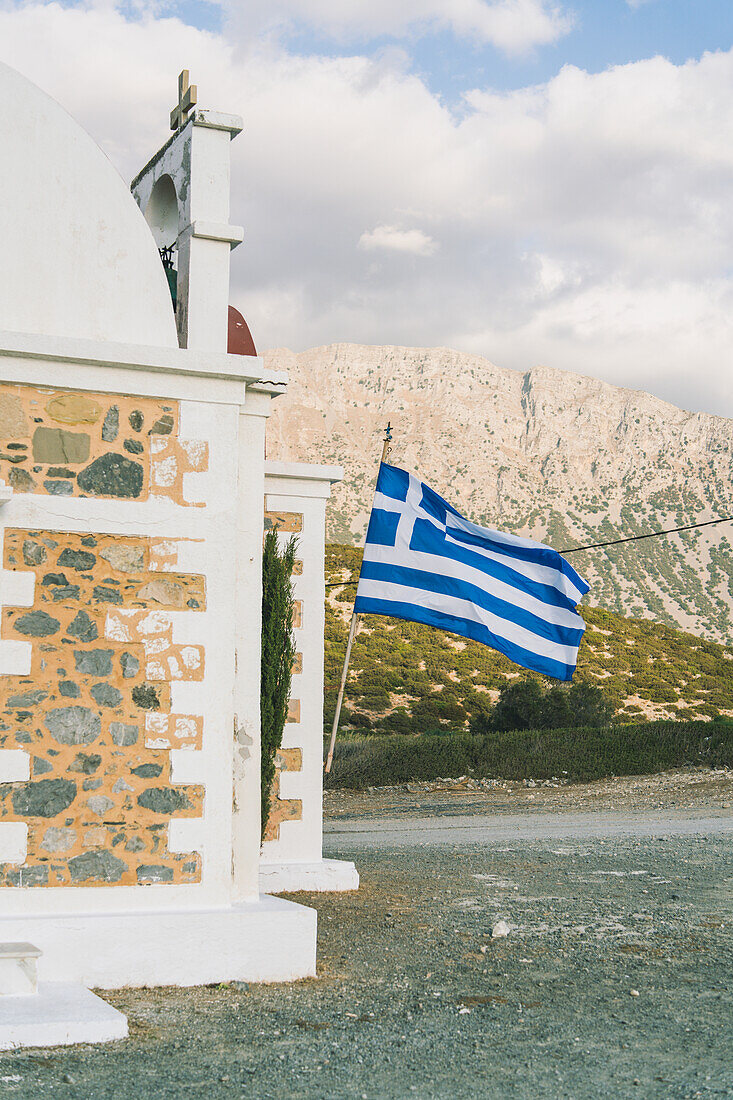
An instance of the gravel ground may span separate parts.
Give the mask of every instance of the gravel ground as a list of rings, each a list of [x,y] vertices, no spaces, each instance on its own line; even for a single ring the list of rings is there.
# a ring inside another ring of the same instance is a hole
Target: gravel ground
[[[0,1056],[0,1096],[137,1099],[189,1097],[468,1098],[733,1097],[733,906],[733,853],[730,835],[719,831],[726,801],[733,802],[731,777],[698,772],[647,780],[614,781],[604,794],[576,788],[537,792],[537,798],[572,796],[555,810],[619,810],[684,809],[708,831],[698,835],[587,837],[480,842],[465,838],[411,846],[350,846],[347,832],[330,834],[327,854],[356,859],[363,879],[358,894],[292,896],[319,909],[319,976],[293,985],[122,991],[104,996],[130,1016],[131,1035],[124,1043]],[[411,805],[395,793],[328,798],[335,826],[362,819],[373,825],[437,812],[448,827],[450,815],[517,813],[520,803],[512,793],[503,812],[488,795],[435,792]],[[497,919],[510,923],[509,936],[491,938]],[[540,807],[523,802],[527,823]]]

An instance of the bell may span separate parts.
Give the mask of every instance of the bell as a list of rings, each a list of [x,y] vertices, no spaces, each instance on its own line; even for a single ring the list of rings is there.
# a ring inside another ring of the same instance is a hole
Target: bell
[[[173,265],[173,246],[160,248],[159,251],[167,279],[172,300],[174,310],[175,312],[177,301],[177,272]]]
[[[172,300],[174,310],[175,312],[177,301],[177,270],[171,266],[171,267],[165,269]]]

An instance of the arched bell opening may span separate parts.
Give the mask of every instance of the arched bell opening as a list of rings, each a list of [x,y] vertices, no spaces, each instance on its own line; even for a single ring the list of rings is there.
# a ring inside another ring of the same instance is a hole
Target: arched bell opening
[[[177,194],[172,178],[168,175],[163,175],[156,181],[147,204],[144,215],[156,242],[168,281],[174,308],[177,302],[177,266],[176,257],[179,226],[179,214]]]

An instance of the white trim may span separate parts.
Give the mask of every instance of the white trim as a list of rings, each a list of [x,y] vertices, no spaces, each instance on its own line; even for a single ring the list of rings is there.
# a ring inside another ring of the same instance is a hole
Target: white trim
[[[28,826],[27,822],[1,822],[0,827],[0,862],[20,865],[25,862],[27,855],[27,846]]]
[[[193,113],[190,120],[194,126],[228,131],[233,139],[242,131],[244,123],[241,116],[206,109],[196,108]]]
[[[32,644],[21,640],[4,639],[0,641],[0,675],[13,676],[30,676],[32,656]]]
[[[0,573],[0,596],[3,606],[10,607],[32,607],[34,602],[36,576],[32,570],[21,570],[15,571],[2,569]]]
[[[310,464],[298,462],[291,462],[268,460],[265,463],[265,475],[269,478],[283,478],[301,480],[306,480],[326,481],[330,483],[340,482],[344,476],[344,468],[340,466],[319,464]],[[284,372],[274,372],[278,374]]]
[[[23,782],[30,779],[30,754],[22,749],[1,749],[0,754],[0,783],[10,783]]]
[[[50,386],[47,370],[48,363],[72,363],[75,367],[92,366],[106,371],[112,368],[212,379],[222,379],[247,384],[266,381],[287,385],[287,372],[267,370],[267,380],[264,376],[262,358],[193,349],[153,347],[145,345],[123,344],[94,340],[0,331],[0,358],[43,360],[46,367],[45,385]],[[76,381],[74,388],[86,388],[88,383]],[[54,377],[54,388],[62,384]]]
[[[198,853],[203,855],[205,847],[205,823],[204,818],[171,818],[168,828],[168,850],[172,853]]]
[[[359,889],[359,875],[354,862],[332,859],[323,859],[317,862],[262,862],[259,871],[260,890],[275,894],[300,891],[321,892],[343,892]]]
[[[229,243],[232,249],[241,243],[244,238],[244,231],[243,227],[226,224],[201,221],[194,221],[191,227],[183,232],[190,232],[191,236],[199,238]]]
[[[171,784],[178,785],[205,784],[207,779],[207,765],[206,754],[202,751],[184,748],[169,750],[171,780]],[[179,819],[183,820],[193,820],[191,819]]]

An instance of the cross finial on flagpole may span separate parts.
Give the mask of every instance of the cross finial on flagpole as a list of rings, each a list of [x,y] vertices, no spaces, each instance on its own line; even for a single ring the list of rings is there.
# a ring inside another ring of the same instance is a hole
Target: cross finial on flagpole
[[[171,111],[170,120],[170,128],[175,131],[181,128],[188,120],[190,113],[197,101],[197,85],[190,85],[189,70],[185,69],[178,76],[178,102],[175,108]]]
[[[382,453],[381,462],[385,462],[391,450],[392,432],[391,422],[388,422],[388,424],[384,430],[383,452]]]

